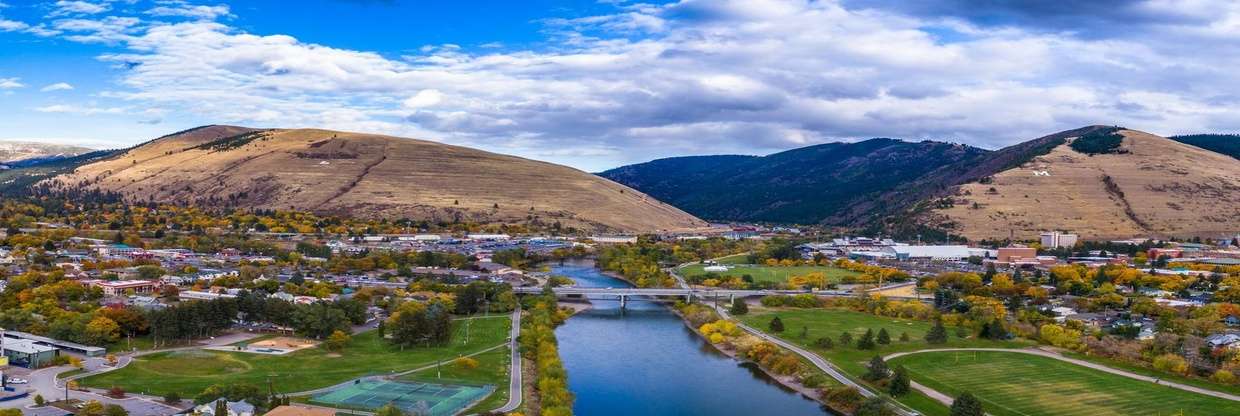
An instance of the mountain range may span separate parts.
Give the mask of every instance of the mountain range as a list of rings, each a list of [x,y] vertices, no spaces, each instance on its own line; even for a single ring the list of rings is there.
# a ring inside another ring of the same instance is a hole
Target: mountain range
[[[102,191],[119,194],[129,201],[179,203],[202,206],[297,210],[368,218],[415,219],[440,222],[529,223],[597,231],[652,232],[692,229],[708,225],[695,217],[626,186],[569,167],[428,141],[368,134],[312,129],[261,129],[233,126],[212,125],[175,133],[82,165],[44,181],[46,189]]]
[[[1240,231],[1240,161],[1224,153],[1233,136],[1182,136],[1175,140],[1113,126],[1089,126],[1053,134],[994,151],[935,141],[910,142],[886,139],[818,145],[764,156],[701,156],[663,159],[601,172],[602,176],[633,187],[706,219],[817,224],[906,236],[923,233],[931,237],[957,236],[972,239],[1034,238],[1042,230],[1074,231],[1088,238],[1208,235]],[[1215,151],[1177,141],[1201,144]]]
[[[0,141],[0,164],[12,167],[20,167],[22,162],[42,160],[50,158],[67,157],[74,156],[92,151],[88,148],[77,146],[21,141]]]

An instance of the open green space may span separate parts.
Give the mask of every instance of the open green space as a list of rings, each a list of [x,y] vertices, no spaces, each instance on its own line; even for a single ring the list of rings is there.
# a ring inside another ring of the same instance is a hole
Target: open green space
[[[775,316],[779,316],[785,327],[785,331],[774,335],[823,356],[858,382],[866,370],[864,364],[875,355],[883,356],[893,353],[935,348],[965,348],[974,347],[997,348],[1020,348],[1033,344],[1027,341],[998,341],[983,339],[956,337],[952,328],[948,328],[949,340],[944,344],[931,345],[924,341],[925,334],[932,326],[932,322],[885,317],[843,309],[782,309],[754,308],[750,314],[739,317],[742,321],[756,329],[767,331],[770,320]],[[870,328],[876,332],[883,328],[887,330],[892,340],[890,345],[879,345],[873,350],[858,350],[855,345],[844,346],[839,343],[840,334],[848,331],[855,341]],[[900,402],[927,415],[948,415],[947,408],[933,399],[915,392],[899,398]],[[815,340],[821,337],[829,337],[836,343],[830,350],[815,346]],[[902,333],[907,333],[910,340],[906,342],[899,340]],[[808,330],[807,336],[801,337],[802,327]]]
[[[905,366],[914,381],[952,396],[968,391],[981,399],[988,413],[995,415],[1029,416],[1036,415],[1240,415],[1240,404],[1229,400],[1188,392],[1107,373],[1044,357],[1015,353],[983,352],[936,352],[920,353],[893,359],[891,365]]]
[[[379,338],[376,331],[355,334],[349,346],[338,355],[316,347],[282,355],[269,355],[235,352],[200,350],[187,355],[183,352],[162,352],[139,357],[124,368],[80,380],[84,386],[103,388],[120,387],[130,392],[160,395],[174,392],[190,398],[211,385],[243,383],[265,387],[269,378],[278,392],[291,393],[329,386],[361,376],[395,373],[434,364],[439,360],[447,361],[507,342],[511,321],[506,315],[494,318],[474,320],[467,343],[465,339],[465,325],[454,323],[452,340],[446,345],[402,350]]]
[[[440,369],[432,368],[404,376],[401,380],[406,380],[433,383],[462,384],[471,385],[489,384],[495,386],[495,391],[476,405],[466,411],[465,414],[480,413],[499,407],[508,401],[509,395],[510,360],[511,356],[509,347],[500,348],[471,357],[478,361],[479,365],[472,369],[465,368],[446,361]]]
[[[1164,380],[1227,393],[1240,395],[1240,385],[1225,385],[1213,382],[1207,379],[1183,376],[1111,358],[1068,351],[1062,353],[1068,357],[1116,368],[1142,375],[1160,378]]]
[[[861,273],[830,266],[787,266],[789,267],[731,264],[720,261],[720,264],[727,265],[729,269],[725,272],[714,272],[722,277],[741,277],[747,274],[751,276],[755,283],[767,282],[772,283],[784,283],[792,276],[813,273],[823,273],[830,282],[839,282],[844,278],[850,276],[859,276]],[[688,278],[708,274],[705,270],[706,265],[695,264],[682,267],[679,272],[683,277]],[[745,260],[742,254],[741,261]]]

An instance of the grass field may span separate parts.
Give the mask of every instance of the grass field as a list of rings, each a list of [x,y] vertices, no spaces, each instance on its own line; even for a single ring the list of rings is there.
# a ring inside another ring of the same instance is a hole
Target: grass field
[[[784,283],[793,275],[803,275],[816,272],[824,273],[830,282],[838,282],[845,277],[861,275],[857,272],[828,266],[801,266],[777,267],[750,265],[731,265],[729,270],[717,274],[727,277],[740,277],[747,274],[751,276],[756,283],[768,282],[773,283]],[[686,278],[706,274],[705,265],[697,264],[683,267],[678,272]],[[732,257],[721,259],[720,263],[727,264],[723,260],[736,257]],[[745,257],[741,257],[742,262]]]
[[[399,372],[433,364],[440,359],[447,360],[505,343],[512,322],[506,314],[490,319],[475,320],[471,329],[469,343],[463,343],[465,326],[459,323],[454,324],[452,341],[446,346],[401,350],[379,339],[375,330],[354,335],[351,344],[337,357],[320,348],[312,348],[278,356],[220,351],[164,352],[139,357],[125,368],[80,380],[84,386],[107,388],[117,386],[131,392],[161,395],[172,391],[189,398],[213,384],[245,383],[265,387],[269,376],[278,392],[298,392],[327,386],[365,375]]]
[[[1032,344],[1024,341],[998,341],[970,338],[957,338],[949,327],[949,340],[946,344],[930,345],[924,341],[924,336],[931,326],[931,322],[883,317],[865,313],[839,309],[776,309],[754,308],[749,315],[739,317],[743,322],[759,330],[767,331],[769,321],[775,316],[779,316],[786,330],[777,336],[821,355],[856,380],[866,371],[864,365],[872,356],[932,348],[971,347],[1004,348],[1019,348]],[[873,329],[876,333],[882,328],[886,328],[892,339],[892,343],[873,350],[859,350],[852,346],[843,346],[838,343],[839,336],[846,331],[852,334],[854,341],[868,329]],[[921,394],[913,393],[900,398],[901,402],[927,415],[948,415],[947,407]],[[832,338],[837,344],[831,349],[823,349],[813,344],[816,339],[823,336]],[[905,342],[899,341],[901,333],[907,333],[911,341]],[[800,335],[802,327],[808,329],[808,335],[802,339]]]
[[[954,396],[966,391],[980,397],[987,412],[996,415],[1030,416],[1035,415],[1187,415],[1240,415],[1240,403],[1188,392],[1098,371],[1044,357],[1002,352],[934,352],[915,354],[894,359],[891,365],[902,365],[909,370],[913,380],[941,392]]]

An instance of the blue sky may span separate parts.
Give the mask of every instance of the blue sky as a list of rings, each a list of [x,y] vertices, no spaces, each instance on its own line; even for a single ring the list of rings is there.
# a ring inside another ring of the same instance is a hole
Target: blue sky
[[[1240,7],[1233,2],[1204,0],[1192,2],[1101,0],[1095,2],[830,0],[683,0],[665,3],[616,1],[496,1],[308,0],[304,1],[82,0],[0,0],[0,137],[118,148],[193,126],[216,123],[268,127],[320,127],[428,139],[567,164],[590,171],[667,156],[722,153],[760,154],[823,142],[882,137],[945,140],[992,148],[1087,124],[1117,124],[1162,134],[1238,131],[1237,74],[1232,70],[1240,60]]]

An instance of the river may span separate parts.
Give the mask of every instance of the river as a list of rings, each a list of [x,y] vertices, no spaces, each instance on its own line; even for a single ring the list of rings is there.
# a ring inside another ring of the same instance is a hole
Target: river
[[[830,415],[820,404],[784,387],[750,364],[741,364],[717,351],[685,326],[666,306],[657,303],[630,300],[625,311],[620,310],[618,300],[592,300],[594,308],[574,316],[556,330],[560,353],[568,375],[569,387],[575,396],[574,413],[580,415],[716,415]],[[591,262],[579,261],[553,266],[551,272],[572,278],[581,287],[629,287],[629,283],[602,274]]]

